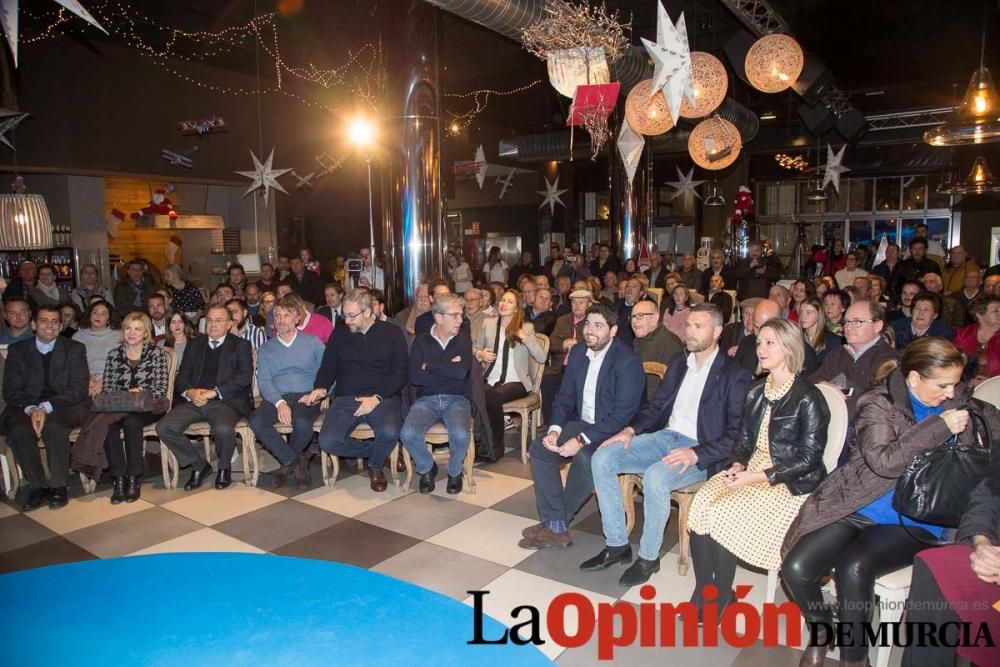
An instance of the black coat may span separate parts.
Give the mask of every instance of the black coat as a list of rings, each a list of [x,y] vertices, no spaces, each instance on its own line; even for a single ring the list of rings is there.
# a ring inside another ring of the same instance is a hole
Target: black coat
[[[3,380],[3,394],[6,405],[0,424],[4,423],[11,412],[22,413],[26,407],[40,403],[45,381],[42,356],[37,349],[34,336],[26,340],[10,345],[8,352]],[[85,345],[57,335],[49,366],[49,384],[55,394],[47,399],[55,410],[88,402],[89,376]]]
[[[823,461],[830,415],[825,399],[817,388],[799,374],[787,393],[772,405],[768,434],[769,452],[773,466],[764,471],[770,485],[785,483],[793,495],[810,494],[826,476],[826,470]],[[743,409],[741,429],[731,457],[731,463],[741,463],[746,467],[756,447],[757,437],[768,400],[764,396],[765,378],[755,382],[749,387]]]
[[[724,282],[724,289],[733,290],[737,289],[737,280],[733,268],[724,264],[720,272]],[[710,267],[703,271],[701,277],[700,292],[707,297],[710,291],[710,280],[714,273],[713,269]]]
[[[698,469],[713,471],[731,456],[734,443],[740,431],[741,417],[747,388],[752,379],[750,374],[741,368],[720,349],[712,365],[700,399],[697,420],[698,445],[696,449]],[[688,370],[686,355],[682,352],[673,356],[667,366],[667,371],[651,401],[644,406],[632,421],[632,427],[637,434],[654,432],[665,428],[669,421],[680,388]]]
[[[218,388],[223,402],[232,407],[242,416],[248,416],[253,409],[252,392],[252,384],[254,372],[252,352],[249,342],[239,337],[227,333],[221,347],[217,379],[214,386]],[[175,393],[179,398],[186,390],[194,388],[214,388],[198,386],[210,340],[208,335],[196,337],[188,341],[181,364],[175,379]]]
[[[314,272],[307,269],[303,271],[301,279],[290,273],[286,279],[294,292],[300,296],[303,300],[308,301],[317,306],[324,304],[324,285],[322,279]]]
[[[988,478],[979,484],[971,495],[968,506],[955,535],[955,541],[971,543],[973,537],[977,535],[983,535],[995,546],[1000,546],[1000,483]]]

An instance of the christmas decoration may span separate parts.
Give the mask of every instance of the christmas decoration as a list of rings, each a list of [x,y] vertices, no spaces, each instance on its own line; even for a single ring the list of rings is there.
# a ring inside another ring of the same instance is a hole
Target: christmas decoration
[[[753,44],[747,53],[744,64],[747,79],[755,89],[768,93],[777,93],[788,89],[801,74],[804,63],[804,55],[802,49],[794,38],[783,34],[771,34],[763,37]]]
[[[691,52],[691,58],[694,87],[694,95],[698,106],[692,106],[686,99],[682,100],[679,113],[682,118],[701,118],[709,115],[721,104],[725,97],[728,87],[728,76],[724,65],[714,56],[707,52]]]
[[[735,203],[735,209],[734,214],[731,219],[734,222],[740,222],[746,219],[752,218],[754,214],[754,202],[749,187],[742,185],[738,187]]]
[[[180,152],[175,152],[165,148],[161,149],[161,157],[169,162],[173,166],[185,167],[189,169],[193,167],[193,154],[198,151],[198,146],[194,146]]]
[[[202,135],[226,130],[226,125],[223,117],[214,114],[210,117],[205,119],[180,121],[177,125],[179,131],[184,134],[193,134]]]
[[[578,86],[590,84],[605,84],[610,82],[610,74],[603,48],[599,47],[580,47],[551,52],[547,54],[547,66],[550,84],[562,95],[568,97],[573,97]]]
[[[301,177],[293,168],[290,173],[296,180],[295,190],[306,188],[312,189],[312,182],[316,176],[316,172],[314,171]]]
[[[730,122],[718,116],[713,117],[700,122],[692,131],[688,141],[688,150],[694,162],[700,167],[710,170],[719,170],[729,166],[734,163],[739,155],[741,147],[741,142],[738,129]]]
[[[290,168],[282,169],[272,169],[274,153],[273,147],[265,163],[261,163],[252,150],[249,151],[254,163],[254,171],[235,171],[236,174],[252,179],[251,184],[245,192],[244,197],[254,191],[259,189],[263,190],[265,205],[268,200],[271,187],[285,194],[289,194],[276,179],[291,170]]]
[[[488,167],[483,147],[480,143],[476,150],[474,161],[476,165],[476,170],[475,177],[480,189],[482,189]]]
[[[617,142],[617,146],[628,175],[628,181],[630,186],[634,178],[642,153],[645,141],[643,137],[632,129],[627,119],[624,119],[622,124]]]
[[[550,53],[583,47],[602,48],[606,59],[612,63],[620,59],[630,44],[623,31],[629,25],[618,22],[616,13],[609,14],[604,6],[592,7],[585,3],[577,4],[564,0],[547,0],[543,8],[547,16],[522,31],[522,41],[524,48],[541,59],[547,59]]]
[[[113,239],[118,237],[119,228],[122,222],[125,220],[126,214],[122,211],[115,207],[113,207],[106,219],[106,229],[108,236]]]
[[[166,245],[164,251],[164,255],[168,264],[180,264],[180,253],[183,243],[182,239],[176,235],[171,236]]]
[[[681,97],[686,98],[693,107],[697,105],[690,54],[683,11],[675,25],[671,21],[661,1],[657,4],[657,39],[656,43],[642,37],[642,41],[654,64],[653,82],[650,92],[651,96],[662,90],[666,99],[671,118],[675,124],[679,116]]]
[[[18,67],[18,10],[19,0],[3,0],[0,4],[0,25],[5,35],[12,54],[15,67]],[[75,15],[83,19],[106,34],[107,32],[77,0],[54,0]]]
[[[689,193],[700,199],[702,198],[695,189],[707,181],[701,180],[695,181],[693,178],[694,167],[693,166],[685,176],[682,172],[679,167],[675,167],[678,175],[678,181],[670,182],[666,183],[675,189],[675,193],[671,196],[671,201],[682,195]]]
[[[597,156],[610,138],[610,130],[608,124],[608,116],[615,106],[621,84],[617,83],[578,86],[567,120],[567,125],[571,126],[582,125],[587,131],[591,138],[592,160],[596,160]],[[571,129],[570,153],[572,157],[572,144],[573,134]]]
[[[19,175],[17,175],[14,180],[11,184],[11,189],[12,193],[17,194],[25,194],[27,190],[23,177]]]
[[[13,145],[6,134],[16,128],[29,114],[5,109],[0,109],[0,141],[9,148],[16,151]]]
[[[167,215],[175,218],[177,214],[170,199],[168,198],[164,189],[159,189],[154,192],[148,205],[139,211],[132,213],[130,217],[134,220],[138,220],[142,216]]]
[[[752,227],[755,223],[754,210],[754,204],[750,189],[746,186],[740,185],[736,197],[734,214],[730,219],[733,230],[732,236],[734,243],[732,250],[738,258],[746,258],[749,254],[749,245],[753,237],[753,231]]]
[[[626,118],[631,129],[643,135],[652,136],[665,133],[674,126],[665,97],[661,91],[650,96],[653,82],[650,78],[637,83],[629,93],[626,99]]]
[[[852,171],[848,168],[843,166],[842,162],[846,148],[846,144],[836,153],[833,152],[832,146],[828,144],[827,160],[824,166],[824,173],[822,187],[825,189],[827,185],[832,183],[836,192],[839,194],[840,174]]]
[[[556,204],[565,207],[565,203],[561,200],[561,195],[567,191],[567,189],[558,189],[559,181],[559,175],[552,184],[545,176],[546,190],[536,192],[543,197],[543,201],[538,208],[541,209],[548,205],[550,209],[550,214],[554,215]]]
[[[505,177],[497,177],[495,183],[501,185],[501,189],[498,198],[501,201],[512,184],[513,178],[516,172],[516,168],[511,168]]]

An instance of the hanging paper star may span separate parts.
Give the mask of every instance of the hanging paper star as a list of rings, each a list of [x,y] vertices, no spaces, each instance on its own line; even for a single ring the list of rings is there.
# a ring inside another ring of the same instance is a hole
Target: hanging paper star
[[[846,144],[835,154],[833,151],[832,146],[828,144],[828,152],[823,179],[822,188],[825,189],[828,184],[832,183],[836,192],[839,194],[840,175],[852,170],[842,165]]]
[[[276,179],[282,175],[292,170],[290,169],[272,169],[274,150],[273,148],[265,163],[261,163],[252,150],[249,151],[254,163],[255,170],[251,171],[234,171],[240,175],[252,179],[252,183],[245,192],[245,196],[258,189],[263,189],[265,205],[268,200],[270,188],[274,188],[286,194],[287,192]]]
[[[557,203],[565,208],[565,204],[562,200],[560,195],[568,191],[565,189],[558,189],[559,181],[558,175],[554,183],[550,183],[547,177],[545,177],[546,186],[546,190],[536,192],[544,197],[543,201],[538,208],[541,209],[547,205],[549,206],[551,215],[554,215],[555,207]]]
[[[632,130],[627,121],[623,120],[617,142],[617,146],[628,175],[628,181],[630,186],[634,178],[641,156],[645,141],[642,135]]]
[[[676,169],[679,181],[666,183],[671,186],[676,190],[671,199],[672,200],[679,196],[689,192],[699,199],[701,199],[700,194],[695,189],[707,181],[704,180],[694,180],[693,177],[694,168],[693,165],[686,175],[682,173],[678,166]]]
[[[506,176],[502,177],[497,177],[495,183],[501,185],[501,189],[499,195],[498,200],[502,200],[509,188],[511,187],[513,178],[517,169],[512,167]]]
[[[475,163],[477,170],[475,176],[480,190],[482,189],[488,167],[483,147],[484,146],[480,145],[477,148],[475,156]]]
[[[693,78],[693,72],[684,16],[682,12],[675,27],[662,4],[658,2],[657,39],[655,43],[643,37],[642,41],[654,64],[653,82],[650,92],[651,97],[662,90],[667,101],[671,117],[676,123],[679,117],[679,110],[683,96],[693,108],[697,106]]]
[[[0,0],[0,25],[5,35],[13,56],[15,68],[18,64],[18,8],[19,0]],[[75,15],[83,19],[106,34],[107,32],[77,0],[54,0]]]
[[[16,151],[13,145],[5,135],[14,128],[30,114],[27,113],[0,109],[0,141],[10,149]]]

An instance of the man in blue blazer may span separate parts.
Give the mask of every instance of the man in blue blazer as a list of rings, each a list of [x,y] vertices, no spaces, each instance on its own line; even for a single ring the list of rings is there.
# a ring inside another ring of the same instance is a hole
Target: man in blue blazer
[[[642,364],[638,356],[617,337],[617,317],[613,308],[599,304],[590,307],[586,316],[583,332],[584,345],[573,346],[561,385],[555,399],[547,435],[531,443],[530,451],[537,506],[541,522],[524,530],[519,546],[534,549],[569,546],[573,541],[566,528],[594,488],[590,459],[599,444],[628,424],[645,401],[645,382]],[[560,475],[560,466],[572,460],[565,490]]]
[[[603,442],[592,458],[592,468],[607,546],[595,557],[581,564],[583,571],[595,571],[632,560],[618,478],[619,473],[644,474],[644,527],[637,560],[623,574],[618,583],[629,586],[645,582],[658,570],[663,535],[670,513],[670,492],[704,480],[727,462],[739,432],[743,405],[751,375],[717,345],[723,331],[723,315],[714,303],[693,306],[686,325],[685,340],[688,354],[678,353],[670,361],[667,372],[653,398],[623,430]]]

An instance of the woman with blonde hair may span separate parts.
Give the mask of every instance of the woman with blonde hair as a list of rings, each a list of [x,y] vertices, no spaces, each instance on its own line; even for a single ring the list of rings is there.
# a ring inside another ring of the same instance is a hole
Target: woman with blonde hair
[[[122,320],[122,343],[109,352],[104,369],[102,392],[149,392],[153,399],[167,399],[168,373],[166,357],[162,349],[153,343],[151,320],[145,313],[131,312]],[[121,419],[111,424],[104,441],[105,451],[113,481],[112,504],[137,501],[140,497],[143,466],[143,428],[157,421],[161,415],[150,412],[129,412]]]
[[[760,369],[768,375],[749,386],[742,413],[742,424],[727,470],[710,478],[694,497],[688,522],[696,581],[692,602],[700,609],[705,601],[705,586],[717,586],[719,610],[735,600],[732,586],[738,559],[763,569],[776,570],[781,564],[781,545],[786,532],[808,496],[825,476],[823,457],[830,414],[821,392],[801,375],[805,356],[803,337],[798,327],[787,320],[773,318],[764,323],[757,334],[757,355]]]
[[[477,331],[473,346],[475,357],[483,366],[483,374],[486,384],[485,401],[493,435],[493,444],[502,457],[504,425],[503,404],[521,398],[538,389],[534,384],[530,371],[530,358],[539,364],[544,364],[546,360],[542,344],[536,337],[533,325],[526,319],[521,298],[516,290],[506,290],[497,303],[498,316],[485,318]]]

